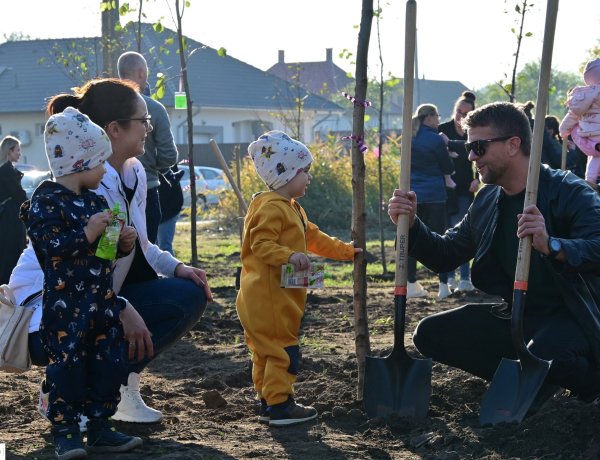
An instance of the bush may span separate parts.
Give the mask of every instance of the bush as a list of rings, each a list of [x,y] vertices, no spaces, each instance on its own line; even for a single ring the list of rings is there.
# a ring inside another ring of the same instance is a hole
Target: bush
[[[348,150],[349,146],[331,138],[328,142],[317,143],[309,146],[315,160],[311,168],[312,180],[305,197],[299,200],[306,211],[310,220],[326,232],[330,233],[337,230],[350,228],[352,215],[352,159]],[[367,215],[367,226],[370,231],[379,227],[379,206],[378,161],[373,152],[372,146],[376,145],[374,140],[365,156],[365,211]],[[384,145],[382,159],[382,177],[384,200],[385,204],[392,191],[399,184],[399,153],[394,143]],[[240,173],[242,194],[249,204],[254,193],[266,190],[266,186],[258,176],[250,158],[246,156],[243,160]],[[218,219],[221,226],[235,226],[239,215],[237,197],[232,190],[226,192],[220,203]],[[236,177],[235,164],[231,173]]]

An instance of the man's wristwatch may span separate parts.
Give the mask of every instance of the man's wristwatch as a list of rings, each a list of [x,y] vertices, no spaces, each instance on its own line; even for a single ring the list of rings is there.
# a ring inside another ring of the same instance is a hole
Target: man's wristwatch
[[[559,254],[562,249],[562,245],[559,239],[553,237],[549,237],[548,242],[548,247],[549,251],[548,258],[553,259]]]

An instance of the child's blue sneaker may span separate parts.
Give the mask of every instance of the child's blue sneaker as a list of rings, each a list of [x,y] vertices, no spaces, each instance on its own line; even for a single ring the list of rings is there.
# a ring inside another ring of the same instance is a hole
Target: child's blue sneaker
[[[87,453],[82,442],[78,424],[72,424],[62,423],[57,425],[53,425],[51,431],[55,448],[55,452],[57,460],[68,460],[83,459],[87,458]]]
[[[269,415],[269,425],[274,426],[286,426],[305,422],[316,418],[318,414],[317,410],[310,406],[305,406],[296,403],[290,395],[287,401],[282,403],[273,405],[268,407],[267,411]]]
[[[90,418],[87,423],[88,430],[87,441],[87,447],[89,452],[99,453],[108,452],[126,452],[142,445],[142,439],[138,437],[130,436],[121,433],[115,429],[112,423],[109,419],[99,418]]]

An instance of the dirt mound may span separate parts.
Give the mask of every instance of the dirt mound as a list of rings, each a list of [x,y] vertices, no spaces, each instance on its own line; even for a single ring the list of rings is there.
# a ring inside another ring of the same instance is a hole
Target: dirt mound
[[[113,459],[232,459],[245,458],[342,459],[415,459],[420,458],[452,460],[477,458],[494,459],[518,458],[575,459],[600,457],[600,408],[583,404],[563,393],[556,395],[537,412],[519,425],[480,427],[478,421],[479,404],[487,383],[460,371],[433,363],[433,388],[428,417],[424,419],[399,418],[367,419],[356,397],[357,374],[354,347],[352,293],[350,289],[328,289],[309,293],[306,317],[303,322],[301,371],[296,388],[298,402],[313,404],[321,414],[315,422],[295,427],[271,428],[257,422],[249,356],[243,340],[243,333],[235,314],[235,290],[230,288],[215,289],[215,301],[208,308],[201,322],[177,344],[153,362],[142,376],[142,393],[148,404],[164,412],[164,421],[155,425],[118,424],[123,431],[144,437],[144,447],[138,451],[109,457]],[[44,370],[36,368],[22,375],[3,374],[0,383],[0,442],[6,443],[9,458],[53,458],[48,425],[36,412],[37,397]],[[390,352],[392,336],[393,296],[390,281],[380,281],[369,287],[368,297],[371,343],[375,356]],[[460,296],[452,296],[438,303],[433,296],[409,302],[408,333],[423,316],[467,303],[489,301],[489,297],[476,293]],[[433,293],[436,287],[431,279],[424,284]],[[411,343],[407,333],[406,343]]]

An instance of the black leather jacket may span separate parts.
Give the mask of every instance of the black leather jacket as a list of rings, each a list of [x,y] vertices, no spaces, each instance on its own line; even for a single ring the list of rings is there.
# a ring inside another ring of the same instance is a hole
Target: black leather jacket
[[[563,263],[544,258],[545,263],[550,264],[565,303],[584,331],[590,341],[596,361],[600,365],[600,250],[600,196],[573,173],[551,169],[546,165],[542,165],[540,171],[537,206],[544,217],[548,234],[560,240],[567,260]],[[512,288],[514,279],[507,279],[506,275],[498,269],[490,249],[498,217],[498,204],[505,194],[500,187],[487,185],[478,192],[467,214],[459,224],[448,230],[443,236],[432,232],[417,218],[409,233],[409,254],[435,272],[447,272],[472,259],[472,281],[477,288],[487,293],[501,296],[508,304],[512,303]],[[543,257],[533,249],[531,257]]]

